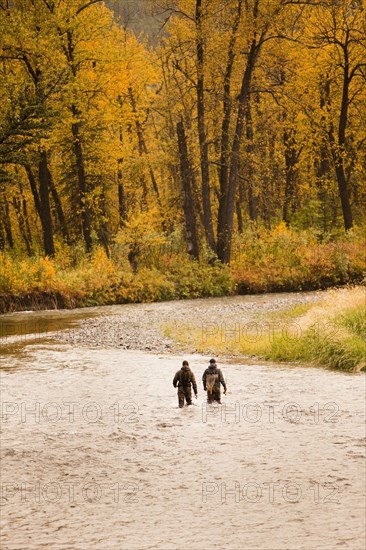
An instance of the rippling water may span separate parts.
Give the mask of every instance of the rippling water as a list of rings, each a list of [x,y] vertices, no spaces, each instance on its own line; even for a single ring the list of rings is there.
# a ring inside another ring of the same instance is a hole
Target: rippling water
[[[179,410],[172,379],[183,358],[119,350],[92,350],[40,340],[35,342],[23,342],[20,349],[9,348],[3,361],[2,382],[2,496],[2,548],[12,550],[62,549],[197,550],[213,548],[233,550],[363,549],[365,533],[364,478],[365,474],[364,377],[315,369],[226,363],[221,365],[230,389],[221,408],[206,408],[200,383],[199,398],[192,407]],[[207,362],[201,356],[189,356],[188,361],[199,380]]]

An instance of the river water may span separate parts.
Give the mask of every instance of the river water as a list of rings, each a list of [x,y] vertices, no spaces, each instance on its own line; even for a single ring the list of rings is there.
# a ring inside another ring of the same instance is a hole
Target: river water
[[[2,318],[13,335],[3,340],[1,382],[2,386],[1,453],[2,463],[1,488],[2,550],[37,550],[45,548],[59,550],[148,550],[205,550],[211,548],[234,550],[298,550],[362,549],[365,541],[365,440],[364,375],[352,375],[311,368],[250,364],[233,360],[220,363],[229,389],[221,407],[207,407],[201,384],[197,401],[190,408],[178,409],[172,379],[182,360],[183,356],[114,349],[93,349],[70,342],[62,343],[53,339],[46,329],[66,328],[84,317],[104,314],[104,307],[87,311],[16,314]],[[209,358],[188,354],[192,369],[199,381]],[[45,323],[42,335],[23,337],[40,321]]]

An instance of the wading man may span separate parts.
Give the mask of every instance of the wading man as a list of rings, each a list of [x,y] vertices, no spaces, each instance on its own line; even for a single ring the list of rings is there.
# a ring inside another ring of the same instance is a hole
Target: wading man
[[[188,406],[192,404],[192,385],[196,399],[197,397],[197,387],[196,380],[194,374],[189,367],[189,364],[187,360],[183,361],[181,369],[177,371],[174,377],[173,382],[173,386],[176,388],[178,385],[178,400],[179,408],[182,408],[184,405],[185,400]]]
[[[225,396],[227,389],[226,384],[223,375],[221,371],[217,366],[215,359],[211,359],[209,367],[205,370],[202,378],[204,390],[207,391],[207,402],[210,403],[216,402],[221,404],[221,383],[223,387]]]

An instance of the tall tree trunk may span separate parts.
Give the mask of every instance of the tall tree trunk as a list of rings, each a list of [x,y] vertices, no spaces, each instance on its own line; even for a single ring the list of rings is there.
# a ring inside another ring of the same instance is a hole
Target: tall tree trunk
[[[257,221],[257,201],[254,188],[254,181],[253,183],[254,173],[253,159],[254,149],[254,138],[252,114],[251,106],[251,101],[250,96],[248,96],[247,103],[247,107],[245,112],[246,126],[246,169],[248,192],[248,202],[249,216],[251,221]]]
[[[195,212],[192,193],[192,188],[191,173],[188,155],[188,151],[183,119],[181,119],[177,124],[177,132],[179,153],[181,178],[183,189],[183,206],[188,248],[190,254],[194,259],[199,259],[199,251],[197,235]]]
[[[127,219],[127,209],[125,193],[123,177],[123,158],[119,157],[117,162],[118,166],[117,171],[118,193],[118,202],[119,222],[119,226],[122,230],[125,227]],[[122,128],[120,125],[119,132],[119,136],[120,146],[122,149],[123,141],[123,137]]]
[[[349,194],[348,184],[345,172],[344,163],[344,158],[346,151],[346,130],[348,119],[349,95],[349,88],[350,80],[349,69],[348,46],[343,48],[344,59],[343,72],[343,81],[341,105],[341,109],[338,127],[338,135],[336,140],[333,124],[331,124],[329,131],[329,137],[335,169],[341,203],[344,225],[346,232],[353,227],[353,220]]]
[[[73,120],[71,128],[73,139],[73,150],[76,162],[78,183],[78,197],[79,209],[81,213],[82,229],[86,253],[92,252],[91,223],[91,213],[88,201],[88,192],[85,168],[85,165],[82,142],[82,132],[81,111],[74,101],[70,107]],[[71,71],[73,77],[76,78],[79,70],[79,66],[75,60],[75,44],[72,30],[68,29],[66,33],[67,41],[67,45],[64,49]]]
[[[236,210],[238,225],[238,231],[241,235],[243,232],[243,219],[241,207],[241,203],[239,199],[236,202]]]
[[[202,24],[202,0],[196,0],[196,12],[195,16],[196,30],[196,44],[197,66],[197,113],[198,131],[200,154],[201,176],[202,200],[203,207],[204,225],[205,233],[207,242],[210,248],[215,251],[216,247],[213,229],[210,189],[209,168],[208,146],[206,133],[205,112],[204,83],[204,44]]]
[[[318,196],[321,206],[323,222],[323,228],[324,232],[328,231],[329,227],[328,213],[327,196],[326,184],[330,179],[330,165],[325,137],[321,136],[318,152],[316,156],[315,167],[316,185],[317,183]],[[328,76],[326,75],[325,79],[320,88],[320,107],[322,111],[326,108],[327,102],[329,101],[330,89],[330,84]],[[326,128],[326,119],[325,115],[322,115],[321,122],[322,127]]]
[[[20,177],[19,180],[20,192],[21,196],[22,214],[24,221],[27,238],[29,245],[29,255],[33,255],[32,246],[32,237],[29,220],[27,203],[26,199],[24,195],[22,181]]]
[[[220,164],[219,172],[220,192],[218,211],[218,222],[217,226],[218,242],[218,247],[222,245],[219,243],[219,239],[225,225],[227,204],[228,186],[229,161],[230,157],[229,149],[230,139],[230,126],[232,109],[231,86],[231,82],[235,56],[235,47],[237,39],[237,33],[241,18],[243,0],[238,0],[237,12],[234,20],[229,43],[224,81],[223,98],[223,116],[221,130],[221,141]]]
[[[43,234],[45,256],[54,256],[55,251],[54,246],[53,233],[53,229],[51,213],[49,197],[49,188],[48,171],[47,154],[45,150],[40,150],[39,169],[39,192],[42,230]]]
[[[118,169],[117,175],[118,181],[118,200],[119,222],[119,226],[121,229],[125,227],[127,219],[127,213],[125,193],[124,189],[123,176],[122,164],[119,164]]]
[[[41,207],[39,195],[37,185],[36,179],[33,172],[31,167],[30,164],[26,163],[24,165],[28,178],[36,209],[39,216],[40,218],[41,216]]]
[[[119,227],[124,228],[126,224],[127,218],[127,212],[125,194],[124,190],[123,177],[123,173],[121,168],[119,166],[118,171],[118,198],[119,220]]]
[[[70,245],[71,243],[66,220],[62,206],[61,200],[54,182],[51,173],[48,167],[48,177],[49,185],[51,193],[56,210],[57,216],[60,226],[62,235],[66,243]]]
[[[3,189],[2,195],[3,205],[1,210],[3,215],[2,220],[6,237],[6,239],[10,248],[13,249],[14,247],[14,242],[12,229],[10,215],[9,204],[7,200],[5,195],[5,191]]]
[[[221,261],[225,263],[230,262],[234,214],[240,153],[240,149],[244,128],[244,122],[252,76],[256,60],[259,54],[260,48],[255,38],[251,45],[242,81],[241,89],[238,100],[239,104],[234,138],[231,150],[231,156],[227,195],[221,198],[225,203],[225,215],[222,223],[219,229],[218,240],[218,256]]]
[[[343,163],[343,157],[337,153],[334,154],[336,167],[335,169],[337,178],[339,193],[341,201],[342,210],[345,230],[348,231],[353,227],[353,220],[351,207],[350,203],[349,192],[347,182],[345,175]]]
[[[109,228],[107,220],[108,218],[107,213],[106,200],[105,189],[103,184],[101,195],[100,205],[101,215],[101,221],[99,225],[98,232],[98,236],[100,244],[102,245],[108,258],[110,258],[109,239]]]
[[[293,130],[284,129],[283,137],[285,149],[285,164],[286,168],[285,179],[285,190],[283,210],[283,220],[287,225],[290,221],[291,213],[293,213],[295,206],[297,179],[297,166],[298,156],[295,145],[294,133]]]
[[[27,174],[37,211],[41,221],[44,245],[44,251],[46,256],[53,256],[55,252],[54,244],[52,219],[49,196],[50,186],[48,171],[48,163],[46,150],[42,146],[39,150],[38,168],[39,190],[38,192],[36,181],[31,168],[27,161],[24,165]],[[45,101],[45,91],[43,88],[42,78],[43,72],[38,63],[33,68],[25,54],[23,58],[29,74],[33,80],[37,96],[40,106],[44,107]],[[18,211],[19,224],[21,222]],[[16,202],[13,207],[17,208]]]
[[[0,221],[0,250],[4,250],[5,248],[5,235],[2,220],[1,222],[1,218]],[[1,213],[1,208],[0,211]]]
[[[262,216],[265,226],[269,230],[271,230],[271,215],[274,210],[272,202],[273,202],[272,190],[271,188],[272,178],[270,179],[266,173],[263,178],[263,183],[264,193],[262,193]]]
[[[142,126],[137,116],[135,118],[136,134],[137,132],[139,154],[141,157],[145,156],[147,161],[150,178],[152,183],[153,189],[157,198],[160,208],[161,208],[159,191],[157,181],[148,156],[148,152]],[[137,115],[137,108],[135,99],[132,88],[130,86],[128,90],[131,105],[133,113]],[[147,195],[146,182],[143,183],[144,189],[144,193]]]
[[[79,192],[79,206],[81,213],[83,235],[85,244],[85,249],[88,254],[92,251],[91,224],[91,215],[90,208],[88,204],[88,193],[85,169],[83,150],[81,138],[81,123],[77,120],[81,114],[76,106],[72,105],[71,109],[75,121],[72,123],[73,147],[76,162],[78,182]]]
[[[31,256],[33,252],[32,251],[31,245],[27,234],[27,230],[23,214],[21,208],[21,203],[18,197],[14,195],[13,198],[13,206],[17,217],[20,233],[25,243],[27,252],[28,255]]]
[[[30,245],[30,249],[32,249],[32,235],[30,226],[29,221],[28,211],[27,204],[25,197],[23,195],[22,203],[23,215],[25,222],[26,232]],[[31,251],[31,254],[33,254],[33,251]]]

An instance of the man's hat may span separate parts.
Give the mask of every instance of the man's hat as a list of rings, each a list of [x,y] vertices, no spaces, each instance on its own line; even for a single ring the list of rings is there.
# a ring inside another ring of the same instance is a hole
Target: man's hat
[[[211,364],[215,364],[216,362],[216,360],[212,358],[213,359],[210,359],[209,363]]]

